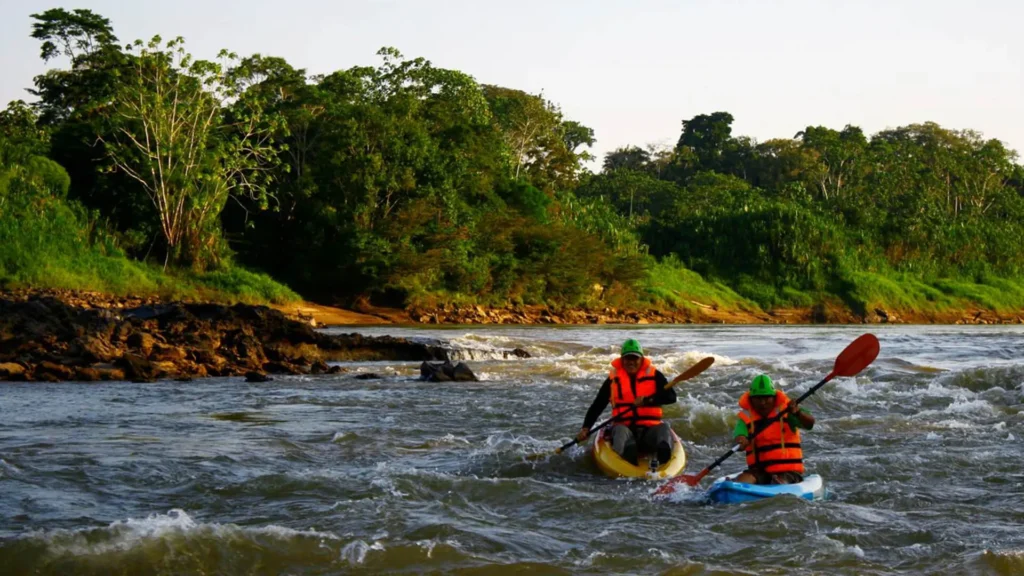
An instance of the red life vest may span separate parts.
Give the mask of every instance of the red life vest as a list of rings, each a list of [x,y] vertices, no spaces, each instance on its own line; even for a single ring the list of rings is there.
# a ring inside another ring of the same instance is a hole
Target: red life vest
[[[799,431],[782,419],[766,424],[767,419],[777,416],[791,401],[783,391],[776,391],[775,406],[768,418],[762,418],[752,408],[749,392],[744,394],[738,402],[743,411],[737,416],[746,423],[749,435],[761,430],[746,449],[747,467],[760,469],[770,474],[776,474],[784,472],[796,472],[802,474],[804,470]]]
[[[656,371],[649,359],[645,357],[642,361],[640,369],[633,380],[622,366],[621,358],[614,360],[610,371],[612,412],[613,417],[625,416],[615,423],[631,426],[649,427],[659,425],[662,421],[662,410],[660,406],[652,406],[636,407],[634,412],[633,403],[638,397],[655,395],[657,387],[655,379]]]

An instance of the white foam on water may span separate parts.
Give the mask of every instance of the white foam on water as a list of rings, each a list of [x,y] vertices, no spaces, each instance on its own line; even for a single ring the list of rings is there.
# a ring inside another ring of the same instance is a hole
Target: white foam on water
[[[507,452],[526,454],[531,454],[541,451],[552,450],[561,443],[550,440],[541,440],[528,435],[517,435],[509,430],[490,435],[485,439],[484,448],[476,449],[470,453],[471,457],[475,457],[483,455],[492,455],[496,453]]]
[[[254,535],[267,536],[282,540],[297,538],[315,538],[321,540],[340,540],[334,533],[311,530],[302,531],[275,525],[255,527],[244,527],[233,524],[208,523],[198,522],[181,509],[172,509],[166,514],[153,514],[143,519],[130,518],[126,520],[113,522],[105,528],[83,528],[70,530],[60,529],[47,532],[30,532],[24,537],[47,541],[50,554],[80,556],[101,555],[113,552],[123,552],[148,542],[177,537],[211,536],[226,539],[236,538],[240,535]],[[100,531],[106,532],[107,539],[96,538]]]
[[[396,489],[394,479],[401,477],[423,477],[446,480],[451,480],[458,477],[454,475],[433,469],[420,468],[394,461],[384,461],[376,464],[374,471],[378,476],[371,481],[371,485],[381,488],[393,496],[404,497],[408,495]]]
[[[15,466],[9,463],[2,459],[0,459],[0,478],[10,475],[14,475],[18,474],[22,471]]]
[[[331,442],[336,443],[358,438],[357,434],[353,432],[336,432],[333,436]]]
[[[652,354],[651,358],[657,368],[661,369],[668,376],[667,372],[676,372],[680,373],[694,365],[705,357],[713,357],[715,362],[709,370],[713,370],[717,367],[736,365],[740,362],[730,357],[707,352],[700,350],[689,350],[681,353]],[[618,355],[613,355],[609,361],[614,360]]]
[[[506,360],[519,361],[520,359],[510,354],[514,348],[524,349],[535,358],[543,358],[549,354],[540,343],[529,343],[522,340],[499,335],[469,333],[449,339],[446,343],[453,360],[471,361],[492,360]]]
[[[392,478],[388,477],[379,477],[372,480],[370,484],[374,487],[379,488],[395,498],[402,498],[408,495],[407,494],[398,490]]]
[[[978,428],[974,424],[960,420],[950,419],[939,421],[934,423],[933,426],[945,429],[955,430],[959,429],[968,430]]]
[[[981,399],[968,400],[965,396],[959,394],[951,404],[940,410],[923,410],[911,416],[912,418],[919,419],[935,416],[953,415],[962,416],[969,416],[973,415],[982,416],[991,416],[995,414],[995,410],[993,405],[985,400]]]
[[[714,404],[694,397],[688,393],[685,398],[679,398],[678,402],[684,405],[688,411],[686,419],[691,426],[696,427],[700,424],[710,424],[728,431],[731,427],[730,423],[738,411],[738,406],[735,410],[731,407],[724,407],[718,404]]]
[[[846,395],[856,398],[862,396],[863,392],[854,378],[845,378],[844,379],[834,380],[833,390],[841,392]]]
[[[867,535],[871,533],[867,531],[857,528],[836,527],[828,532],[829,534],[846,535]]]
[[[782,372],[800,374],[809,374],[813,371],[804,369],[794,366],[786,360],[782,359],[776,359],[771,361],[769,365],[772,371],[777,373]]]
[[[664,499],[673,504],[692,504],[704,502],[707,498],[707,494],[704,489],[691,487],[684,482],[672,483],[672,490],[664,494],[654,494],[652,490],[652,498],[660,499]]]
[[[433,540],[425,540],[417,541],[416,544],[425,550],[426,556],[428,559],[432,558],[434,548],[435,548],[438,542],[432,539]]]
[[[944,413],[961,414],[992,414],[994,411],[992,404],[982,399],[968,400],[962,396],[958,396],[955,401],[943,410]]]
[[[465,445],[471,444],[469,440],[463,437],[458,437],[451,433],[449,433],[444,436],[436,439],[430,442],[433,445],[456,445],[460,444]]]
[[[578,560],[574,561],[574,565],[581,567],[588,567],[593,566],[594,562],[598,559],[602,558],[607,557],[606,553],[599,551],[594,551],[585,558]]]
[[[934,432],[929,432],[926,436],[925,440],[932,441],[937,441],[942,440],[943,437],[941,435]]]
[[[911,396],[940,397],[944,398],[956,396],[975,396],[974,392],[960,388],[949,388],[938,382],[932,380],[925,389],[913,388],[906,394]]]
[[[492,334],[466,333],[461,336],[449,339],[449,343],[465,346],[481,345],[492,346],[499,344],[507,346],[519,343],[518,341],[506,336]]]
[[[364,563],[367,556],[370,551],[382,551],[385,549],[382,543],[376,540],[371,546],[360,540],[354,540],[342,548],[340,552],[340,558],[347,561],[350,565],[359,565]]]
[[[544,359],[552,362],[551,375],[561,379],[576,380],[595,380],[599,382],[606,378],[613,361],[619,357],[617,352],[596,354],[576,354],[566,353],[559,356]],[[709,356],[715,358],[715,363],[712,368],[736,364],[737,361],[725,356],[712,354],[697,350],[692,350],[679,353],[671,353],[651,356],[655,366],[670,379],[694,365],[700,360]]]
[[[552,368],[552,375],[563,379],[576,380],[586,379],[599,381],[607,376],[607,369],[602,371],[597,365],[586,366],[582,366],[579,361],[572,359],[559,359],[554,362]]]
[[[674,561],[675,557],[671,554],[659,549],[655,548],[650,548],[646,551],[652,555],[664,561],[669,562]]]
[[[849,555],[861,559],[865,557],[864,550],[857,545],[847,545],[824,534],[815,534],[813,539],[821,543],[820,549],[829,550],[845,555]]]

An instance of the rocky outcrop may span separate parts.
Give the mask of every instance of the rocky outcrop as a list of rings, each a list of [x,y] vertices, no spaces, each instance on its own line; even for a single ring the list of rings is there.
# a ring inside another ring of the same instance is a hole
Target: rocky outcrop
[[[254,381],[268,374],[338,373],[342,368],[326,364],[331,361],[402,361],[449,360],[448,351],[441,346],[392,337],[366,337],[358,334],[328,335],[314,330],[310,325],[287,318],[282,313],[264,306],[145,302],[136,307],[104,308],[78,306],[48,294],[29,294],[24,299],[0,294],[0,380],[56,381],[69,380],[93,381],[126,379],[138,382],[211,376],[247,376]]]
[[[772,322],[771,318],[763,312],[742,312],[719,310],[715,307],[694,303],[694,307],[675,310],[648,309],[644,310],[630,310],[608,307],[597,309],[558,309],[546,306],[528,306],[510,305],[503,307],[493,307],[458,305],[445,305],[434,308],[409,310],[409,317],[415,322],[423,324],[513,324],[517,325],[604,324],[675,324],[733,322]]]
[[[423,324],[504,324],[525,325],[590,324],[800,324],[901,324],[914,323],[937,324],[1023,324],[1024,316],[1020,311],[1000,312],[989,310],[947,310],[941,311],[897,310],[875,307],[862,311],[854,311],[841,302],[831,300],[802,308],[781,308],[764,311],[758,309],[728,308],[691,301],[685,302],[680,309],[653,309],[633,310],[608,307],[597,309],[561,309],[545,306],[529,306],[511,305],[499,307],[448,304],[431,308],[415,308],[408,311],[410,320]]]
[[[461,362],[454,366],[449,360],[442,363],[423,362],[420,367],[420,380],[435,382],[460,381],[480,381],[477,377],[467,365]]]

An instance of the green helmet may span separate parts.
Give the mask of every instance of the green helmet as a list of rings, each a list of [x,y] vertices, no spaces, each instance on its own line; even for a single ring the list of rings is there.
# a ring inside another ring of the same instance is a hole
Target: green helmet
[[[776,390],[770,377],[764,374],[760,374],[753,379],[750,385],[750,396],[775,396]]]
[[[630,354],[634,354],[644,356],[644,353],[642,348],[638,341],[634,339],[627,339],[622,345],[620,353],[622,357]]]

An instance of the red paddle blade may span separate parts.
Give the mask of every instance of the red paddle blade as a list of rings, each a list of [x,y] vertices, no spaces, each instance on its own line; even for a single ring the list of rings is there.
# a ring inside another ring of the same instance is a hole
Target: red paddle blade
[[[694,487],[698,485],[702,477],[698,475],[683,475],[679,478],[683,479],[681,481],[692,487]]]
[[[656,495],[664,495],[673,492],[676,485],[680,483],[684,483],[692,487],[696,487],[699,483],[701,479],[701,475],[690,475],[689,474],[672,478],[665,484],[659,487],[654,493]]]
[[[880,347],[878,339],[873,334],[864,334],[851,343],[837,358],[832,372],[836,376],[848,377],[856,375],[873,362],[879,354]]]

